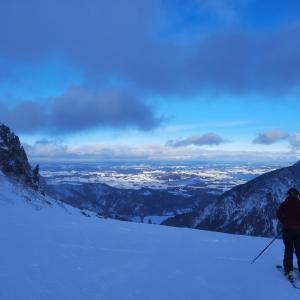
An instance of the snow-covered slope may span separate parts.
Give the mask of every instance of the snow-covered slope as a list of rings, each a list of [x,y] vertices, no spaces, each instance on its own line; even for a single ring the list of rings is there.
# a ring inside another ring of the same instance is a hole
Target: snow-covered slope
[[[277,223],[276,212],[280,203],[283,201],[289,188],[294,187],[300,188],[300,162],[289,167],[283,168],[262,175],[244,184],[237,186],[226,192],[203,210],[196,210],[191,213],[175,217],[164,222],[165,225],[181,226],[225,232],[263,236],[274,236],[277,232]]]
[[[7,300],[123,300],[127,299],[146,300],[170,299],[175,300],[214,300],[225,299],[232,300],[299,299],[299,291],[294,289],[290,285],[273,266],[281,262],[282,246],[281,241],[277,241],[256,264],[250,265],[249,261],[270,241],[267,239],[233,235],[181,228],[176,228],[99,219],[93,216],[89,218],[84,216],[77,210],[68,206],[62,207],[49,198],[41,195],[33,190],[17,188],[4,177],[0,175],[0,239],[1,243],[0,268],[0,299]]]

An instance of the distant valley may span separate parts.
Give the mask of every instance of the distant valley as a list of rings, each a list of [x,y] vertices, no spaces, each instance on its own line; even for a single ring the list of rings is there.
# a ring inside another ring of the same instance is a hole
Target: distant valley
[[[89,211],[97,212],[100,217],[113,218],[138,222],[145,222],[159,224],[170,217],[192,212],[195,209],[202,209],[211,203],[219,196],[233,187],[246,182],[264,173],[281,167],[281,163],[252,164],[242,163],[173,162],[100,162],[98,163],[45,163],[41,165],[41,174],[46,182],[45,188],[48,194],[55,198],[81,209],[87,216]]]

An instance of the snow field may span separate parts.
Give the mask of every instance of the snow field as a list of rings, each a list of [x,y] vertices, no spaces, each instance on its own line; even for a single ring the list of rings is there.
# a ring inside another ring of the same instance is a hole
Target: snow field
[[[46,205],[41,209],[24,202],[23,196],[9,190],[10,186],[1,179],[0,194],[0,238],[1,242],[0,269],[0,299],[7,300],[140,300],[218,300],[222,299],[235,300],[277,300],[298,300],[300,296],[299,291],[292,288],[275,267],[281,260],[283,247],[281,241],[276,241],[266,253],[253,265],[249,263],[266,245],[270,240],[266,239],[204,231],[144,224],[140,224],[100,219],[94,216],[90,218],[83,216],[78,210],[67,207],[67,210],[55,204],[51,206]]]

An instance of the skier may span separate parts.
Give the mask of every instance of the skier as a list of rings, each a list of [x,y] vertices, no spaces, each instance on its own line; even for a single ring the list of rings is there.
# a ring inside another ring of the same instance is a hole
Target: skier
[[[300,192],[295,188],[288,189],[287,198],[281,204],[277,212],[277,216],[279,220],[283,225],[282,234],[284,245],[285,246],[284,255],[283,265],[285,273],[289,280],[293,281],[293,256],[294,250],[297,257],[298,263],[298,270],[300,270],[300,201],[299,196]]]

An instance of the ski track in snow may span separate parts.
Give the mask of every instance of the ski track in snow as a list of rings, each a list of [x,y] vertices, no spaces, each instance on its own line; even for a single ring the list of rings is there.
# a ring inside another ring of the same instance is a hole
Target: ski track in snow
[[[265,247],[269,239],[243,236],[180,228],[174,228],[155,225],[129,223],[112,220],[105,220],[94,217],[86,218],[78,210],[67,207],[68,212],[57,205],[47,206],[39,210],[28,204],[14,191],[9,192],[10,186],[4,183],[0,178],[0,236],[1,244],[0,267],[0,300],[161,300],[218,300],[222,299],[235,300],[295,300],[300,298],[299,290],[295,290],[291,286],[276,269],[275,265],[280,264],[283,250],[282,241],[277,240],[255,264],[251,265],[250,261]]]

